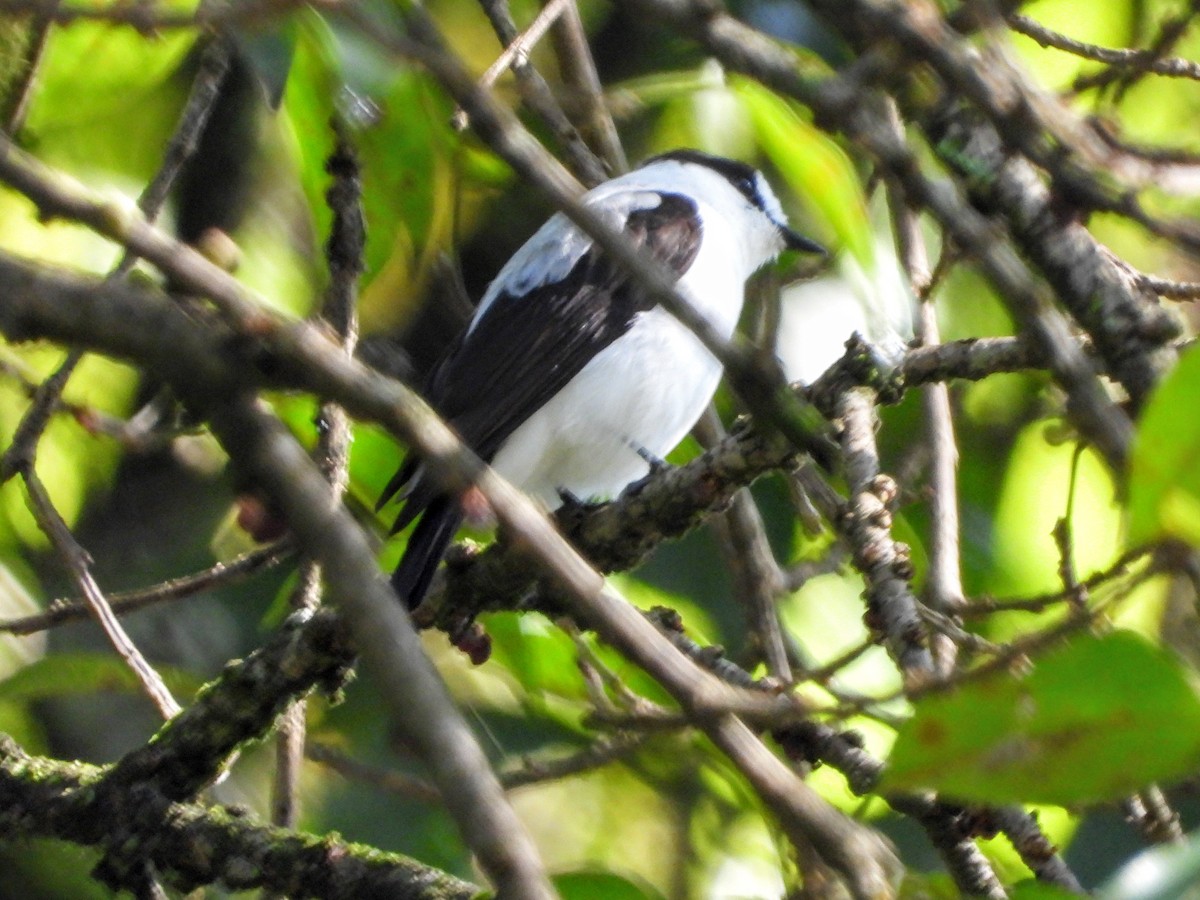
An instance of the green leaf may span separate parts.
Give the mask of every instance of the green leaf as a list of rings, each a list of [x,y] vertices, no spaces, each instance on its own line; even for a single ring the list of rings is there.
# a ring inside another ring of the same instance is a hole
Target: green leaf
[[[1151,782],[1172,780],[1194,771],[1200,760],[1200,702],[1180,664],[1169,653],[1130,632],[1116,632],[1101,638],[1084,636],[1039,660],[1030,675],[1020,679],[1003,673],[965,684],[953,693],[934,695],[917,702],[914,717],[900,729],[882,791],[933,788],[962,800],[999,803],[1018,802],[1068,805],[1118,799]]]
[[[557,875],[552,880],[563,900],[661,900],[662,894],[644,882],[637,882],[609,872],[591,871],[582,871]]]
[[[1200,418],[1192,414],[1196,397],[1200,395],[1200,349],[1200,345],[1184,353],[1177,366],[1154,391],[1141,418],[1131,460],[1129,483],[1129,539],[1133,546],[1164,537],[1176,537],[1200,547]]]
[[[0,556],[0,620],[14,620],[41,612],[41,605],[26,585],[26,579],[34,581],[32,574],[25,570],[20,561],[10,561]],[[0,678],[5,677],[43,656],[46,649],[47,639],[44,633],[21,635],[10,633],[0,633]]]
[[[83,175],[93,188],[102,169],[141,180],[147,179],[161,162],[162,152],[186,92],[186,82],[176,76],[197,38],[186,29],[164,33],[150,42],[131,29],[115,29],[106,23],[79,21],[68,27],[51,29],[24,133],[34,152],[45,161]]]
[[[12,702],[0,699],[0,733],[9,736],[30,753],[44,753],[48,751],[48,742],[45,734],[44,725],[30,704],[26,703]]]
[[[540,613],[498,613],[487,617],[485,627],[492,641],[492,661],[508,670],[524,690],[534,695],[550,694],[581,701],[587,697],[585,684],[577,664],[577,654],[571,638]]]
[[[1017,883],[1009,892],[1010,900],[1071,900],[1079,895],[1048,883],[1031,880],[1027,880]]]
[[[0,683],[0,701],[28,701],[75,694],[85,694],[103,691],[141,692],[141,686],[132,672],[122,660],[113,654],[93,653],[70,653],[50,656],[28,665]],[[202,682],[190,674],[175,668],[156,665],[156,669],[177,699],[189,697],[198,690]]]
[[[961,897],[961,893],[948,874],[942,873],[922,873],[907,871],[900,885],[899,894],[900,900],[956,900]]]

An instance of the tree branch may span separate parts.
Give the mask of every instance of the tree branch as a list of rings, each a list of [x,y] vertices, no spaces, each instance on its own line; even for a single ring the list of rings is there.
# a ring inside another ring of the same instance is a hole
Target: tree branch
[[[29,756],[8,738],[0,735],[0,827],[6,834],[51,837],[108,849],[112,865],[98,873],[114,888],[129,886],[120,865],[148,861],[184,893],[217,882],[229,890],[269,889],[294,898],[354,897],[363,900],[468,900],[479,895],[480,888],[400,855],[324,837],[258,825],[235,811],[173,802],[147,785],[130,785],[127,792],[100,796],[92,790],[102,770],[93,766]]]

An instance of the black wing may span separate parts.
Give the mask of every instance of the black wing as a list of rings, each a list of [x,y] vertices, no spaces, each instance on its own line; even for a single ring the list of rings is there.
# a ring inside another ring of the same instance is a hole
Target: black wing
[[[562,280],[539,287],[519,297],[502,292],[469,332],[463,332],[433,372],[426,393],[427,399],[481,458],[490,461],[506,439],[533,413],[564,387],[590,360],[629,329],[638,314],[655,305],[618,264],[610,260],[599,248],[591,247]],[[624,227],[627,236],[681,276],[689,269],[700,247],[702,227],[695,204],[683,195],[663,193],[658,207],[631,212]],[[438,547],[426,546],[411,559],[407,551],[392,581],[425,587],[454,531],[436,527]],[[392,529],[397,533],[433,504],[439,520],[451,518],[435,487],[422,478],[416,481]],[[411,455],[385,489],[378,503],[380,507],[411,480],[420,463]]]
[[[518,297],[502,293],[468,334],[461,335],[434,371],[426,392],[429,401],[481,458],[489,461],[515,429],[573,378],[597,354],[629,329],[637,314],[654,305],[622,269],[596,247],[584,254],[565,278]],[[627,219],[626,235],[682,276],[692,264],[700,245],[702,228],[694,202],[680,194],[662,194],[658,207],[633,212]],[[381,503],[402,487],[416,468],[409,460],[385,491]],[[405,509],[401,517],[405,525],[421,511]]]
[[[638,314],[654,305],[619,266],[596,247],[584,254],[564,280],[540,287],[521,297],[500,294],[470,334],[437,372],[429,399],[456,428],[465,441],[482,457],[488,460],[519,425],[567,384],[591,359],[628,330]],[[635,244],[642,245],[681,277],[692,264],[700,245],[701,226],[694,203],[679,194],[664,194],[658,207],[631,213],[624,232]]]

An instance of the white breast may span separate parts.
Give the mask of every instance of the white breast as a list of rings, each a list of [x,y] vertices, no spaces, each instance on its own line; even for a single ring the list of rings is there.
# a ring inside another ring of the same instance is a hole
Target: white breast
[[[560,490],[582,500],[610,498],[649,471],[639,448],[657,459],[666,456],[690,430],[711,398],[721,376],[721,366],[688,329],[659,307],[639,314],[631,329],[602,351],[540,409],[514,431],[491,462],[500,473],[553,509],[560,504]],[[746,279],[783,248],[778,228],[761,212],[751,210],[746,200],[725,179],[708,168],[663,161],[596,188],[583,199],[600,210],[610,206],[620,214],[651,206],[646,190],[677,190],[697,201],[703,226],[700,251],[676,287],[726,339],[733,333],[742,309]],[[506,266],[484,300],[485,309],[500,284],[515,280],[525,287],[566,269],[584,251],[573,233],[565,252],[551,246],[563,236],[556,228],[574,229],[564,221],[558,226],[547,225]]]
[[[722,372],[720,364],[687,328],[658,306],[640,314],[631,329],[598,354],[566,386],[516,430],[497,452],[492,465],[504,476],[554,509],[560,504],[560,489],[582,500],[610,498],[650,470],[638,448],[657,458],[665,457],[687,434],[714,393]],[[677,286],[723,337],[732,335],[742,306],[747,267],[737,255],[702,253]],[[734,237],[710,226],[704,240],[732,241]]]

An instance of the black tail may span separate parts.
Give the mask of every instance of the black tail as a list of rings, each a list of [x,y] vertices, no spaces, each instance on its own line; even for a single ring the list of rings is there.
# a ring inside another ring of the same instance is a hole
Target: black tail
[[[409,609],[415,609],[422,602],[440,562],[463,518],[462,506],[454,497],[439,497],[430,503],[410,536],[404,554],[391,578],[391,584],[402,600],[408,604]]]

